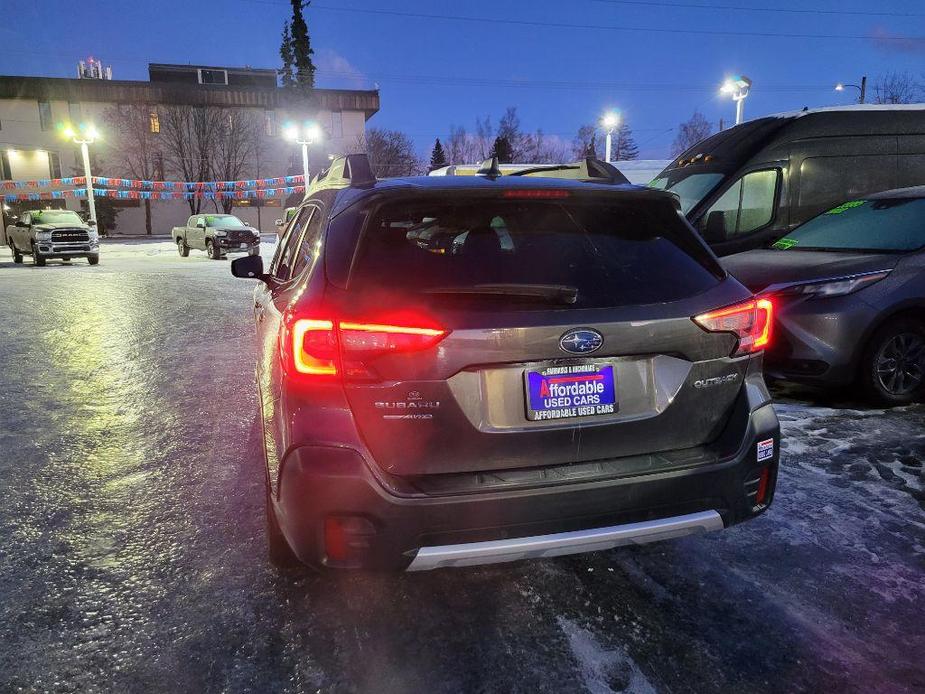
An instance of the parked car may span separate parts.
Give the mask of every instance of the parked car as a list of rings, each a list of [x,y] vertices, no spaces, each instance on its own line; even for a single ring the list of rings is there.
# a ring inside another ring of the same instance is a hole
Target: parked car
[[[886,404],[905,404],[925,397],[925,186],[889,191],[845,202],[803,224],[765,250],[755,250],[725,258],[724,266],[750,289],[771,299],[775,306],[775,340],[766,356],[767,371],[777,377],[814,384],[841,386],[860,383],[869,395]]]
[[[516,176],[430,177],[376,180],[364,154],[335,161],[329,174],[300,207],[267,270],[259,256],[234,260],[233,275],[260,279],[253,298],[259,345],[257,377],[265,444],[267,521],[271,560],[283,564],[298,561],[316,567],[420,570],[599,550],[718,529],[753,518],[772,503],[777,471],[780,429],[762,376],[761,352],[769,340],[770,308],[727,274],[680,214],[675,196],[643,187]]]
[[[23,263],[23,255],[30,255],[37,266],[44,266],[48,259],[56,258],[67,262],[75,258],[86,258],[91,265],[99,264],[99,239],[96,231],[92,225],[83,221],[75,211],[61,209],[29,210],[6,228],[7,240],[15,263]]]
[[[298,209],[297,207],[289,207],[284,210],[283,216],[275,221],[275,225],[278,237],[282,237],[286,228]]]
[[[757,119],[715,134],[682,153],[651,185],[677,193],[689,220],[719,256],[764,247],[806,221],[848,199],[856,199],[879,191],[925,184],[925,104],[911,105],[860,105],[817,109]]]
[[[190,249],[205,250],[209,258],[219,260],[229,254],[244,253],[255,255],[259,254],[260,235],[258,230],[247,225],[234,215],[220,214],[199,214],[189,217],[186,226],[174,227],[171,234],[181,257],[188,257]]]

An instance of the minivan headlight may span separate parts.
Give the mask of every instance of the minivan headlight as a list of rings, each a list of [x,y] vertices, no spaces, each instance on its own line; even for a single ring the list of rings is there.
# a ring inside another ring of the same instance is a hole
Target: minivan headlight
[[[834,297],[848,295],[877,282],[888,276],[892,270],[879,271],[859,274],[796,285],[788,288],[785,293],[819,297]]]

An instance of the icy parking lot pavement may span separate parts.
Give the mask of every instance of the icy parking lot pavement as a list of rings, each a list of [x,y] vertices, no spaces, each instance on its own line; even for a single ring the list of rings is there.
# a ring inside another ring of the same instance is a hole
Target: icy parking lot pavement
[[[231,278],[227,261],[212,261],[197,252],[182,260],[168,240],[105,242],[100,265],[50,263],[45,269],[15,264],[0,250],[0,294],[4,306],[0,348],[0,472],[3,482],[0,530],[0,691],[41,692],[341,692],[663,692],[922,691],[925,687],[925,405],[881,411],[856,402],[828,400],[790,388],[778,391],[784,436],[783,458],[776,501],[768,513],[752,522],[709,535],[576,557],[412,575],[342,574],[318,577],[306,571],[277,572],[265,562],[262,478],[255,393],[251,282]]]

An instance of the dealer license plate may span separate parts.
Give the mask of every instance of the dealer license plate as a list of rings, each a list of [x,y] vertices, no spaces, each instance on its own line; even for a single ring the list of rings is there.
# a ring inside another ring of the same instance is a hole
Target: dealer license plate
[[[596,416],[614,413],[617,408],[613,365],[598,363],[551,367],[536,371],[525,372],[526,405],[528,419],[535,421]]]

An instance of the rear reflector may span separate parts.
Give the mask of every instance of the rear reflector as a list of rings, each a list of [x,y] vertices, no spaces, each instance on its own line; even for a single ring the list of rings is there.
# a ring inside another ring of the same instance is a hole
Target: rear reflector
[[[769,299],[758,299],[696,316],[692,319],[704,329],[711,332],[728,332],[736,335],[739,341],[733,356],[752,353],[764,349],[770,344],[773,313],[773,305]]]
[[[372,374],[365,367],[363,360],[386,354],[418,351],[426,349],[440,342],[449,332],[440,328],[378,323],[365,323],[342,321],[338,323],[328,320],[300,318],[294,321],[289,331],[289,339],[283,342],[291,349],[291,366],[297,373],[313,376],[335,376],[341,373],[342,364],[349,365],[348,373],[356,376]]]
[[[560,199],[567,198],[571,195],[567,190],[555,189],[551,190],[545,189],[524,189],[518,190],[507,190],[503,192],[503,197],[510,199]]]
[[[766,467],[761,470],[755,501],[757,505],[762,505],[766,503],[769,488],[770,468]]]

